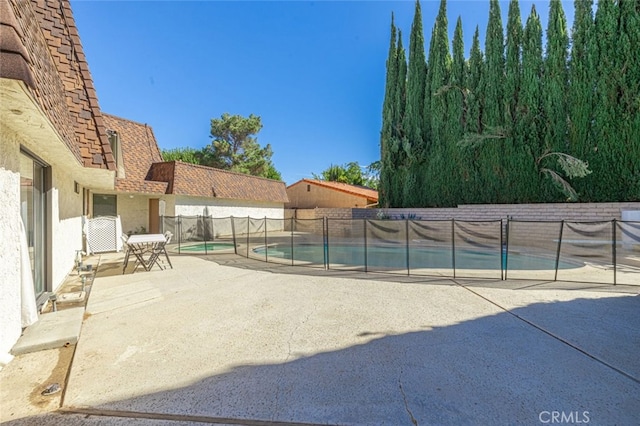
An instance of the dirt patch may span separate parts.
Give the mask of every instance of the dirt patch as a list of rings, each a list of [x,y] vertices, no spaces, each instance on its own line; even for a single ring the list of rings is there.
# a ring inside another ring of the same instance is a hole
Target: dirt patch
[[[59,349],[58,354],[58,360],[56,364],[53,368],[48,378],[43,382],[41,386],[35,387],[29,395],[29,400],[32,405],[43,411],[49,411],[58,409],[61,405],[62,396],[66,387],[70,367],[75,349],[75,345],[64,347]],[[49,396],[43,396],[42,392],[46,387],[53,383],[57,383],[61,386],[62,391]]]

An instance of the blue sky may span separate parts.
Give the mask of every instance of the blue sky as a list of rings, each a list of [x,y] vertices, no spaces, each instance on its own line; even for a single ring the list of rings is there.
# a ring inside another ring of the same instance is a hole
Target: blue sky
[[[273,161],[287,185],[320,172],[331,165],[356,161],[365,166],[379,159],[379,139],[391,13],[395,13],[396,25],[403,31],[403,42],[407,49],[415,1],[108,1],[72,0],[71,5],[101,106],[104,112],[151,125],[161,148],[191,147],[200,148],[210,143],[210,120],[223,114],[260,115],[264,127],[257,136],[262,145],[270,143],[274,152]],[[473,32],[478,24],[483,47],[490,0],[448,0],[447,7],[451,35],[458,16],[462,16],[466,51],[470,49]],[[440,1],[422,1],[423,25],[427,46]],[[534,2],[546,29],[549,1],[520,1],[524,23]],[[570,26],[573,14],[573,2],[562,1]],[[500,1],[505,27],[508,2]]]

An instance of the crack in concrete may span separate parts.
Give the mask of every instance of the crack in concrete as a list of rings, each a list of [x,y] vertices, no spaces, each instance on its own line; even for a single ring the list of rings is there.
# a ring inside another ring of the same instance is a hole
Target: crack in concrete
[[[309,312],[306,316],[291,332],[289,338],[287,342],[288,348],[288,352],[286,357],[281,366],[281,371],[283,374],[287,363],[291,357],[292,351],[291,346],[291,342],[295,334],[301,326],[307,322],[313,313],[316,313],[317,307],[314,303],[313,310]],[[279,399],[281,391],[281,383],[278,379],[275,395],[275,400],[274,413],[272,417],[272,421],[277,417],[279,409]],[[279,378],[283,377],[282,373]]]
[[[405,409],[410,417],[411,422],[414,426],[418,426],[418,423],[411,410],[408,404],[408,401],[402,385],[402,380],[401,380],[403,372],[402,368],[401,367],[400,372],[398,379],[398,383],[401,394],[404,402],[405,408]]]

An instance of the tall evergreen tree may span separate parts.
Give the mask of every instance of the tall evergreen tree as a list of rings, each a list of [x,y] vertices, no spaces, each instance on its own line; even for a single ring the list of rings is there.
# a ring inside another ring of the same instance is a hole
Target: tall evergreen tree
[[[484,103],[483,116],[483,124],[489,132],[498,135],[503,132],[504,120],[504,69],[505,65],[504,52],[504,36],[500,8],[498,0],[490,0],[489,19],[485,41],[485,57],[484,70],[482,75],[480,91]],[[502,187],[504,176],[503,168],[504,146],[504,138],[500,136],[485,139],[480,149],[481,175],[483,198],[487,202],[504,202],[505,192]]]
[[[428,61],[427,86],[431,90],[424,102],[430,102],[430,116],[424,118],[430,121],[431,135],[430,147],[427,152],[427,159],[426,182],[424,182],[425,194],[422,204],[431,206],[452,205],[454,201],[451,174],[453,167],[451,163],[451,153],[448,146],[450,141],[450,128],[451,119],[448,115],[448,101],[452,92],[448,89],[450,76],[451,56],[449,48],[448,23],[446,12],[446,0],[441,0],[439,10],[432,33],[430,53]]]
[[[402,41],[402,32],[398,30],[397,54],[396,58],[398,74],[395,94],[394,109],[395,115],[393,119],[394,125],[392,137],[391,151],[394,167],[393,176],[391,182],[391,192],[389,195],[389,202],[392,207],[400,207],[404,205],[403,201],[405,182],[408,172],[408,157],[407,150],[409,149],[403,127],[406,104],[407,64],[406,53]]]
[[[568,79],[567,62],[569,42],[565,16],[560,0],[551,0],[549,10],[549,16],[547,32],[547,40],[542,87],[543,111],[545,119],[544,127],[545,131],[544,138],[545,150],[552,152],[567,152],[568,147],[567,138],[567,93]],[[550,183],[545,185],[548,189],[548,197],[552,199],[560,193]],[[547,167],[552,167],[551,163],[543,165]],[[549,161],[556,160],[550,157]],[[558,197],[558,201],[563,199]]]
[[[522,71],[521,68],[521,54],[522,34],[523,30],[522,26],[520,9],[518,0],[511,0],[509,6],[507,27],[506,48],[505,85],[504,84],[506,105],[506,121],[510,126],[515,118]]]
[[[483,128],[483,104],[480,89],[481,79],[482,81],[484,59],[482,51],[480,47],[479,30],[478,26],[476,26],[472,42],[466,78],[467,102],[467,116],[465,122],[465,134],[477,134],[482,132]],[[480,167],[478,155],[478,149],[472,148],[464,148],[461,152],[468,167],[465,171],[466,175],[463,176],[464,190],[462,192],[463,202],[470,203],[482,202],[482,184],[479,171]]]
[[[596,74],[594,98],[593,136],[595,143],[587,158],[593,172],[590,178],[586,190],[591,201],[607,201],[611,199],[616,199],[620,196],[618,179],[619,173],[619,159],[616,154],[616,145],[620,143],[616,113],[618,94],[615,75],[623,71],[617,69],[617,55],[620,48],[618,44],[618,27],[619,11],[613,0],[599,0],[596,13],[593,39],[595,44],[594,53],[596,57]]]
[[[409,58],[407,81],[406,107],[403,125],[406,139],[405,144],[408,148],[410,162],[408,174],[404,182],[403,201],[403,206],[408,207],[419,206],[420,192],[419,175],[422,163],[425,161],[427,148],[422,136],[424,121],[424,112],[426,73],[426,64],[421,9],[419,1],[417,0],[415,6],[415,11],[410,35]]]
[[[638,58],[638,46],[640,46],[640,3],[634,0],[620,0],[618,6],[620,10],[619,31],[617,63],[616,69],[620,70],[618,84],[619,102],[618,113],[620,138],[619,142],[618,159],[621,165],[619,185],[621,185],[620,196],[616,201],[640,201],[640,62]]]
[[[518,105],[522,80],[522,22],[520,14],[520,5],[518,0],[510,0],[507,24],[506,55],[504,91],[505,99],[505,128],[509,129],[504,145],[504,162],[503,193],[508,194],[507,202],[521,202],[526,200],[528,183],[522,179],[522,169],[530,164],[531,157],[524,148],[522,137],[518,132],[517,122],[518,116]]]
[[[588,0],[575,1],[574,20],[571,35],[572,42],[569,63],[569,82],[567,99],[569,152],[576,157],[588,161],[590,154],[594,147],[592,132],[592,128],[594,101],[594,83],[596,79],[594,56],[594,41],[593,0]],[[589,196],[588,189],[591,177],[577,181],[575,186],[582,199]]]
[[[470,177],[471,163],[466,156],[462,155],[458,143],[464,135],[465,128],[467,101],[467,91],[466,84],[467,66],[464,54],[464,43],[462,23],[461,17],[459,15],[454,32],[452,63],[449,82],[449,96],[447,104],[448,112],[447,122],[449,129],[447,133],[447,151],[446,155],[450,160],[451,168],[451,174],[454,185],[452,192],[454,197],[448,204],[452,206],[460,203]]]
[[[385,94],[383,104],[381,138],[380,145],[381,171],[380,175],[379,196],[380,205],[384,207],[389,207],[389,195],[391,191],[391,183],[394,172],[393,156],[391,154],[391,147],[393,135],[395,112],[394,110],[396,97],[398,73],[397,65],[396,36],[396,29],[392,12],[391,21],[391,33],[388,57],[386,63],[386,71]]]
[[[518,110],[514,132],[520,139],[525,155],[521,171],[521,176],[523,187],[522,200],[528,202],[536,202],[541,201],[540,194],[540,179],[535,166],[535,162],[542,154],[541,140],[543,132],[541,97],[541,82],[543,70],[542,27],[534,4],[524,28],[522,48],[522,78],[518,101]]]

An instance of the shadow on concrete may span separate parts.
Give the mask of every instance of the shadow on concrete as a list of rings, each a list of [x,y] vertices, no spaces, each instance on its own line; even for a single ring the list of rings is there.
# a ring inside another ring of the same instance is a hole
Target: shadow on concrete
[[[139,417],[155,422],[170,421],[259,425],[274,424],[388,424],[392,425],[455,424],[537,424],[546,419],[544,412],[559,411],[585,424],[635,424],[640,416],[640,297],[619,296],[594,299],[577,299],[566,302],[540,303],[443,327],[424,326],[422,330],[399,334],[378,330],[361,330],[357,337],[369,339],[362,344],[312,353],[297,350],[306,339],[291,333],[288,353],[284,353],[282,362],[231,366],[225,371],[183,386],[156,392],[140,391],[140,396],[110,401],[107,395],[95,395],[97,400],[109,401],[91,405],[92,396],[85,396],[86,407],[65,407],[70,413],[84,414],[83,425],[109,417],[115,424],[123,418],[132,419]],[[120,378],[105,378],[97,370],[95,380],[106,380],[105,393],[112,383],[128,379],[124,369]],[[190,366],[182,366],[185,377],[191,376]],[[31,419],[48,425],[46,416]],[[73,415],[58,416],[54,419],[74,419]],[[156,380],[152,373],[147,380]]]

